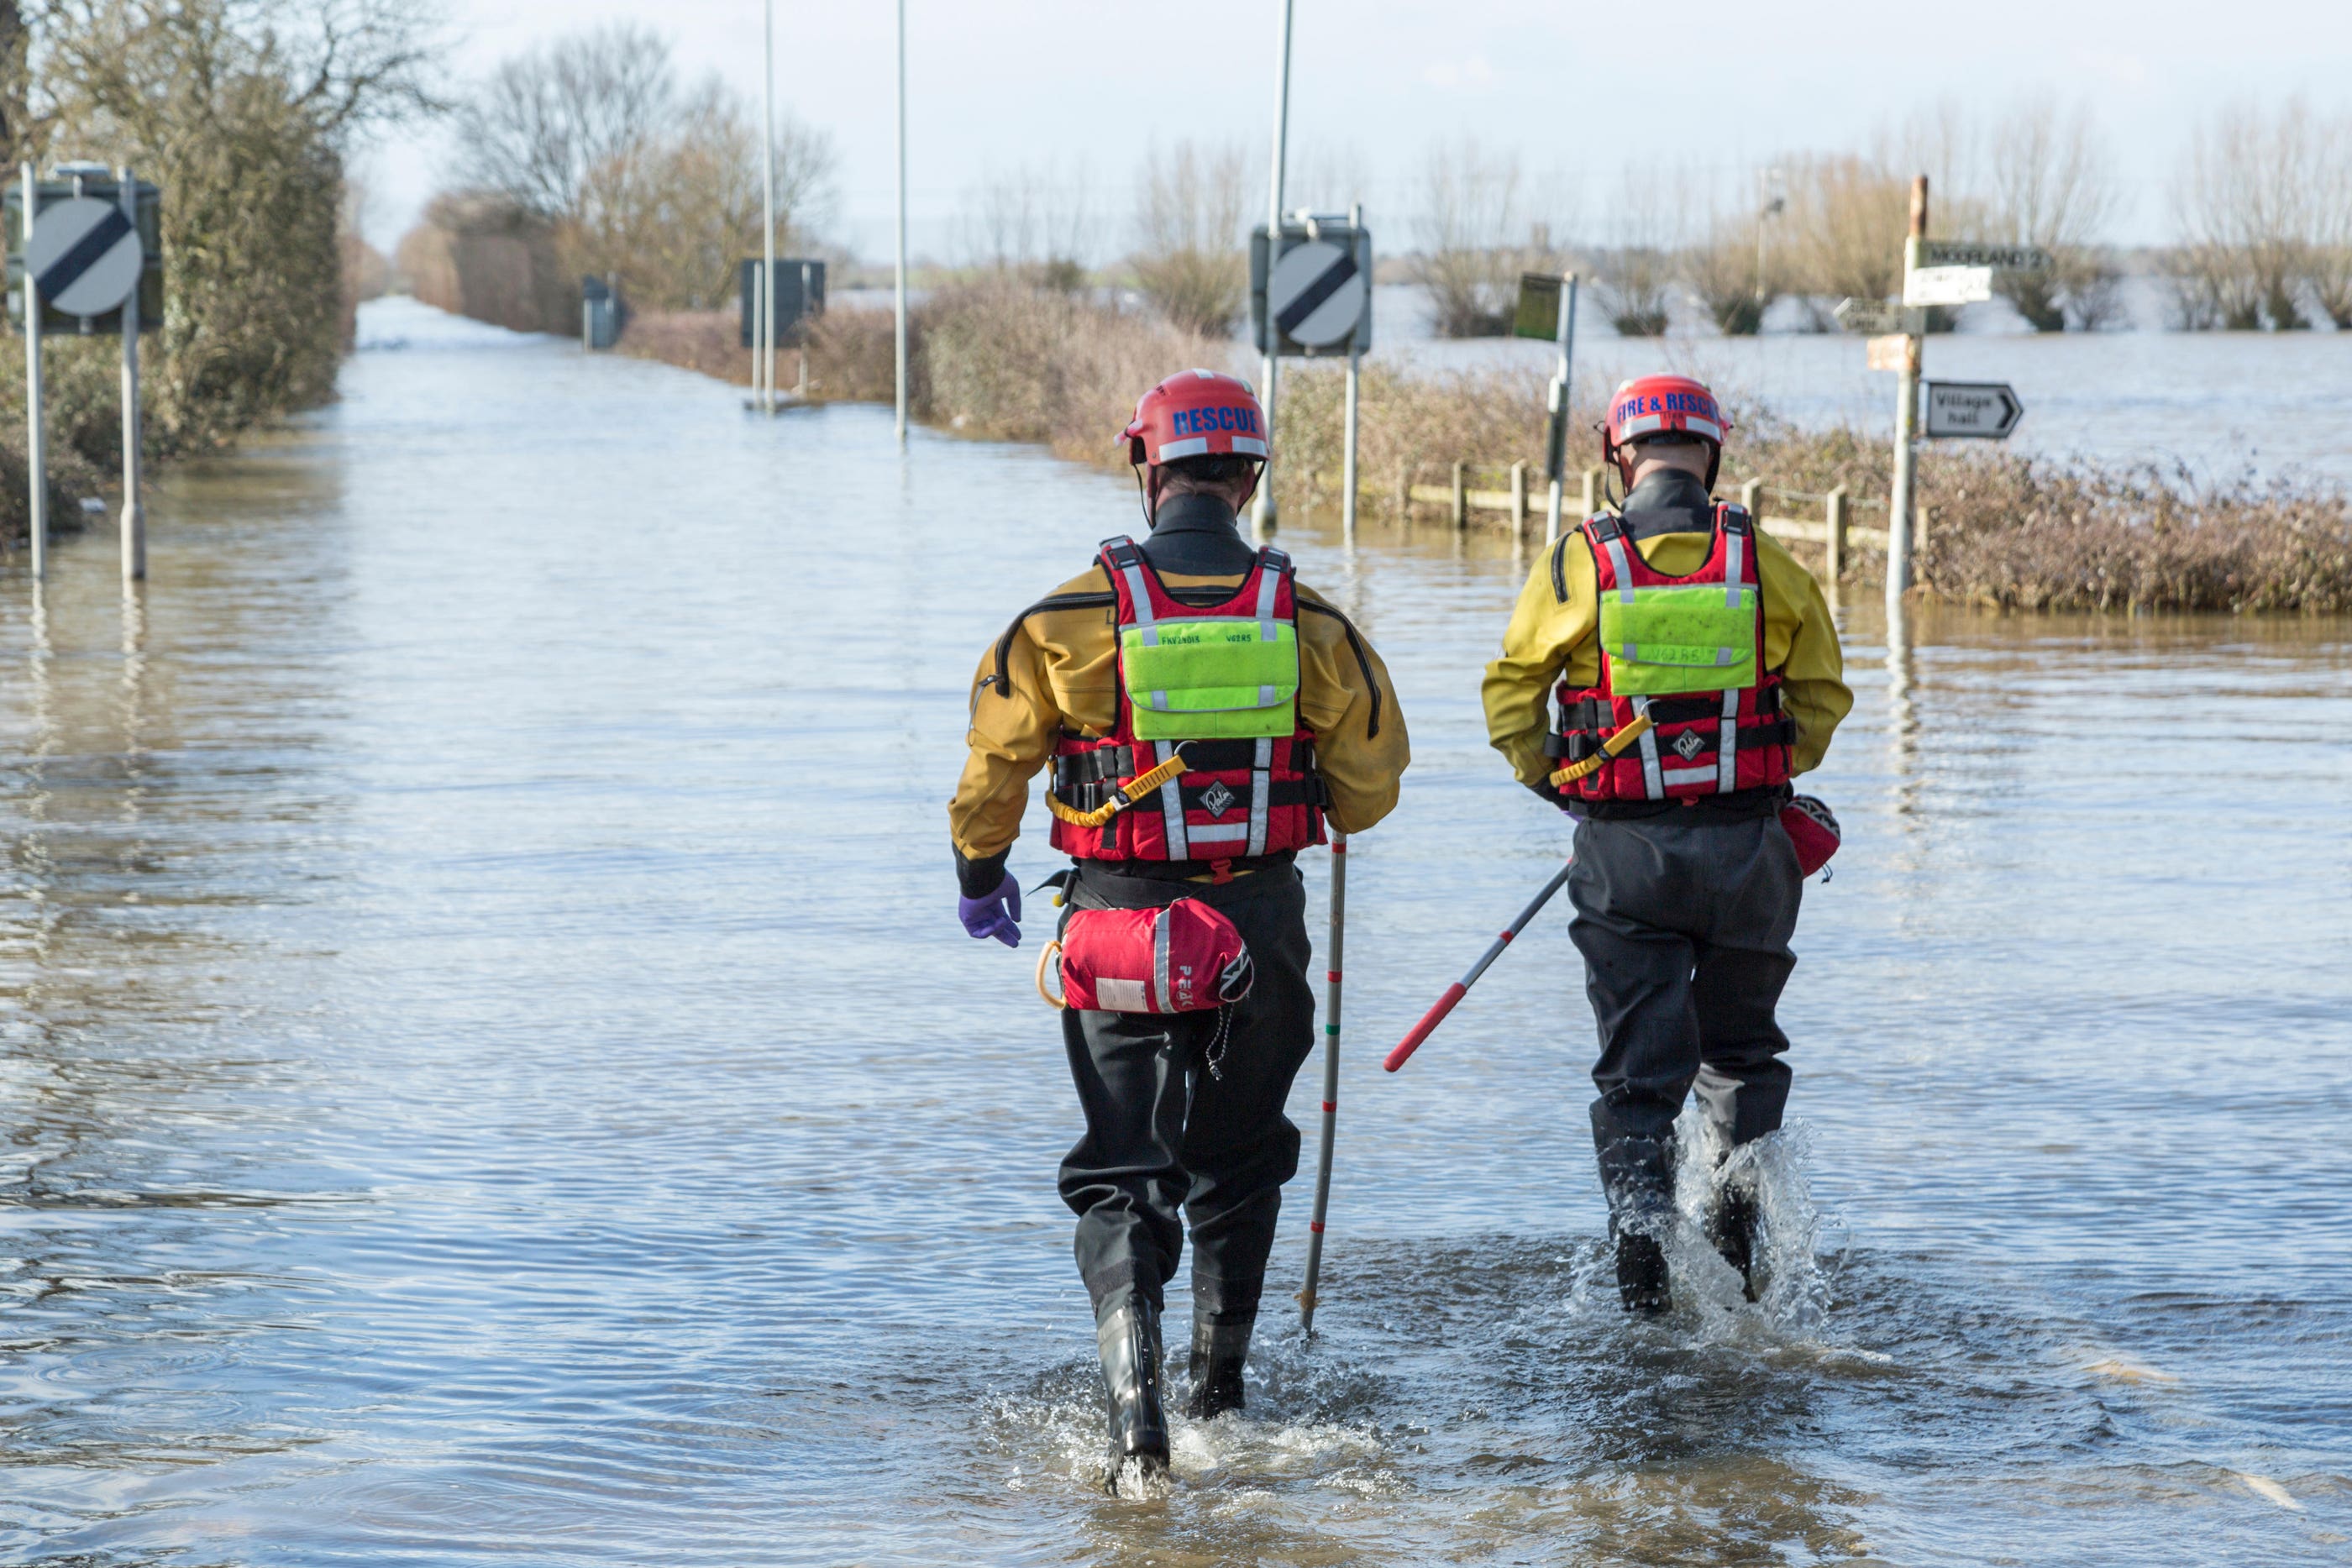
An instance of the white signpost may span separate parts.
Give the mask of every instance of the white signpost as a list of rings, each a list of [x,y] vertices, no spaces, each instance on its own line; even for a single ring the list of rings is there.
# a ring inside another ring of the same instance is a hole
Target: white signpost
[[[1916,443],[1920,434],[1923,309],[1981,302],[1992,298],[1997,273],[2048,270],[2054,259],[2039,246],[1927,239],[1928,181],[1922,175],[1913,182],[1908,237],[1905,247],[1901,352],[1897,355],[1885,336],[1872,338],[1868,366],[1899,370],[1885,588],[1891,619],[1900,613],[1903,595],[1910,585],[1915,513]],[[2021,417],[2022,407],[2011,389],[1999,383],[1945,383],[1928,386],[1926,434],[1931,437],[2005,438]],[[1852,331],[1885,326],[1891,309],[1849,299],[1838,311],[1839,320]]]
[[[138,334],[161,325],[152,310],[142,314],[142,293],[160,300],[160,258],[150,240],[160,237],[160,192],[133,179],[129,169],[112,172],[99,164],[62,164],[45,183],[27,162],[7,204],[15,209],[10,265],[13,284],[21,279],[22,294],[10,299],[12,312],[20,315],[26,337],[28,505],[32,576],[46,576],[47,531],[41,346],[45,328],[86,335],[114,334],[122,337],[121,395],[124,500],[121,515],[121,571],[126,583],[145,577],[143,511],[141,501]]]
[[[1906,269],[1904,305],[1915,308],[1958,306],[1990,301],[1993,297],[1993,268],[1953,266]]]
[[[1930,438],[2006,439],[2016,427],[2025,409],[2011,387],[2005,383],[1932,382],[1926,384],[1925,434]]]

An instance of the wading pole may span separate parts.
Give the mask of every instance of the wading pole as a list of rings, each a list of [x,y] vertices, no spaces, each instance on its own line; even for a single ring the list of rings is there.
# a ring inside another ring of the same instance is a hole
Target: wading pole
[[[1573,868],[1572,856],[1505,930],[1462,978],[1449,987],[1438,1001],[1388,1055],[1382,1065],[1390,1073],[1399,1070],[1538,912],[1567,881]]]
[[[1324,1029],[1326,1042],[1318,1165],[1309,1235],[1305,1289],[1300,1293],[1303,1333],[1311,1338],[1331,1173],[1336,1130],[1342,979],[1347,835],[1335,831],[1332,835],[1332,850],[1327,1004]]]

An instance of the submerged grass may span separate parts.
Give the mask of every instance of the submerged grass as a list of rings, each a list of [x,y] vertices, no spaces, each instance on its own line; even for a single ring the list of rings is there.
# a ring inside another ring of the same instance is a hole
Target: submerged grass
[[[2010,454],[1927,451],[1920,461],[1922,533],[1915,570],[1924,593],[2012,611],[2211,611],[2330,613],[2352,612],[2352,513],[2342,492],[2248,480],[2215,486],[2152,465],[2124,470]],[[1187,366],[1238,370],[1233,343],[1183,330],[1141,310],[1032,287],[1008,277],[938,288],[909,314],[910,404],[915,418],[975,437],[1041,443],[1064,456],[1115,470],[1126,465],[1116,437],[1141,389]],[[1360,382],[1360,507],[1393,516],[1402,476],[1460,461],[1541,471],[1546,371],[1517,366],[1421,373],[1368,365]],[[1883,497],[1891,486],[1892,442],[1849,427],[1805,430],[1754,407],[1731,411],[1739,429],[1721,477],[1726,494],[1753,476],[1778,488],[1817,496],[1843,484],[1855,498]],[[1334,502],[1341,467],[1343,378],[1337,365],[1286,365],[1276,434],[1277,496],[1286,509]],[[809,340],[812,395],[825,401],[889,401],[894,394],[893,323],[888,312],[839,309],[819,319]],[[751,374],[731,313],[641,317],[630,326],[625,350],[741,382]],[[1596,407],[1572,413],[1572,469],[1591,461]],[[1868,582],[1884,572],[1879,552],[1859,548],[1849,554],[1849,575]]]

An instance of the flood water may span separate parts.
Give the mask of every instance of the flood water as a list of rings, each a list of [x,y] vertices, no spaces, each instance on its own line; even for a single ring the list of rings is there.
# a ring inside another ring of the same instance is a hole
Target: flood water
[[[1307,1182],[1293,1186],[1245,1417],[1177,1426],[1175,1485],[1152,1500],[1101,1494],[1091,1327],[1052,1180],[1078,1122],[1055,1031],[1019,955],[963,936],[943,831],[973,657],[1010,615],[1135,521],[1131,487],[1028,452],[918,433],[902,458],[883,410],[751,419],[733,391],[672,370],[447,323],[398,302],[374,308],[340,405],[291,434],[170,474],[153,497],[152,584],[126,607],[105,536],[65,543],[39,601],[15,568],[0,598],[8,874],[0,891],[0,1559],[70,1564],[1501,1563],[2311,1564],[2352,1556],[2352,624],[1924,616],[1892,640],[1867,601],[1843,611],[1856,707],[1816,781],[1847,828],[1834,882],[1809,884],[1790,1000],[1794,1123],[1768,1155],[1774,1289],[1750,1307],[1695,1254],[1672,1317],[1631,1323],[1612,1304],[1585,1119],[1592,1026],[1559,911],[1549,912],[1402,1075],[1377,1060],[1565,852],[1565,826],[1507,779],[1483,742],[1475,682],[1520,575],[1498,541],[1288,529],[1283,542],[1385,650],[1416,745],[1401,810],[1354,844],[1339,1157],[1318,1338],[1296,1333]],[[1052,869],[1035,810],[1014,869]]]

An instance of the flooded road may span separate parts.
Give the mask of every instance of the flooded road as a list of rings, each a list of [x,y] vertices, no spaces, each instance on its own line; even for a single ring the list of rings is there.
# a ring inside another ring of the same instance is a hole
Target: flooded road
[[[972,659],[1007,617],[1136,520],[1131,486],[1025,452],[918,434],[901,459],[885,411],[851,407],[756,423],[730,390],[669,369],[475,329],[395,302],[373,308],[341,405],[290,436],[171,475],[153,501],[152,587],[126,611],[106,538],[68,542],[37,610],[18,574],[0,601],[8,875],[0,891],[0,1559],[59,1563],[1786,1563],[2325,1564],[2352,1552],[2352,624],[1925,617],[1892,641],[1866,601],[1844,612],[1856,708],[1817,781],[1848,831],[1834,882],[1809,886],[1789,1005],[1795,1126],[1770,1156],[1775,1290],[1756,1308],[1711,1275],[1662,1323],[1628,1323],[1609,1300],[1585,1115],[1592,1026],[1559,912],[1549,912],[1402,1074],[1376,1061],[1565,852],[1564,826],[1506,778],[1482,739],[1475,682],[1520,577],[1500,542],[1368,532],[1353,555],[1307,528],[1283,540],[1387,653],[1417,744],[1401,810],[1355,843],[1340,1151],[1317,1342],[1272,1308],[1245,1419],[1177,1427],[1175,1490],[1157,1502],[1101,1496],[1091,1328],[1052,1177],[1078,1123],[1056,1037],[1018,956],[961,935],[943,832]],[[1298,1288],[1306,1182],[1294,1187],[1268,1301]],[[1031,883],[1052,868],[1038,808],[1013,864]]]

